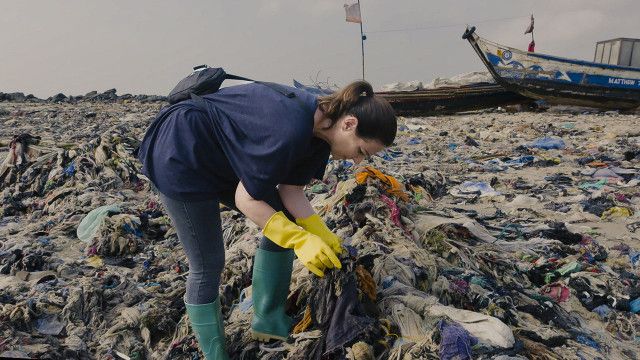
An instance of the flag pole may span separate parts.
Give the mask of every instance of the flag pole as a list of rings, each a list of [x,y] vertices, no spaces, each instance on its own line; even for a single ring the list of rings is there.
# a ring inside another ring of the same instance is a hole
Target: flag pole
[[[531,34],[532,42],[534,42],[534,29],[532,28]],[[533,19],[533,14],[531,14],[531,18]]]
[[[365,80],[365,63],[364,46],[364,42],[366,39],[366,35],[364,34],[363,27],[362,15],[360,5],[360,0],[357,0],[357,4],[353,2],[345,3],[344,7],[346,12],[346,22],[360,23],[360,33],[362,56],[362,79]]]
[[[365,80],[365,68],[364,49],[364,41],[366,38],[363,33],[362,16],[362,11],[360,5],[360,0],[358,0],[358,8],[360,11],[361,20],[360,23],[361,39],[362,59],[362,79]]]

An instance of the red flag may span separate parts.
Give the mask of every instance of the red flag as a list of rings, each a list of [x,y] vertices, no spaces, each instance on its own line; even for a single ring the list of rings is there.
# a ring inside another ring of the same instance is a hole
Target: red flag
[[[529,45],[528,48],[528,52],[534,52],[535,50],[535,41],[532,40]]]
[[[532,33],[534,29],[534,18],[532,13],[531,17],[531,21],[530,24],[525,31],[524,34]]]
[[[346,21],[349,22],[358,23],[362,23],[360,8],[359,3],[355,3],[351,4],[345,4],[344,6],[346,13]]]

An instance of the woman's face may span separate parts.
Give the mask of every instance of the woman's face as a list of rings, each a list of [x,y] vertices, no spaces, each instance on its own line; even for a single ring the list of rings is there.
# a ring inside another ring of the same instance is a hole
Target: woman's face
[[[358,122],[357,118],[351,115],[344,115],[336,124],[336,132],[331,145],[331,152],[333,159],[340,160],[344,160],[348,159],[357,164],[366,158],[384,149],[384,145],[380,142],[376,140],[365,139],[356,135],[356,131]]]

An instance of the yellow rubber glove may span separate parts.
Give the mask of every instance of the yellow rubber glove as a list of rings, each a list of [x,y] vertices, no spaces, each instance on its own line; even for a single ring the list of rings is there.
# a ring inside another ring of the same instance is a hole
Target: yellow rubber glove
[[[331,247],[336,254],[341,254],[343,250],[342,247],[342,239],[333,233],[326,225],[322,219],[318,214],[314,214],[306,218],[300,218],[296,219],[296,223],[304,229],[320,237],[325,243]]]
[[[321,238],[301,228],[292,222],[280,211],[271,216],[271,217],[264,226],[263,233],[267,238],[282,247],[293,249],[301,263],[319,277],[324,277],[324,268],[341,268],[341,264],[331,247],[324,243]]]

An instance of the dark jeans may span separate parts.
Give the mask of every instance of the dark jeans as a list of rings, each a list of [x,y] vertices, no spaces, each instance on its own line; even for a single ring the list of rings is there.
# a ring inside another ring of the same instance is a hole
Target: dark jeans
[[[189,273],[187,279],[185,301],[189,304],[205,304],[213,302],[217,298],[220,280],[220,276],[224,266],[224,244],[221,225],[219,202],[237,211],[234,199],[234,191],[219,194],[219,199],[186,202],[172,199],[158,192],[161,200],[171,219],[187,257],[189,265]],[[294,220],[282,204],[276,188],[264,201],[277,211],[284,211],[288,218]],[[279,246],[263,236],[260,243],[260,248],[269,251],[293,251]]]

